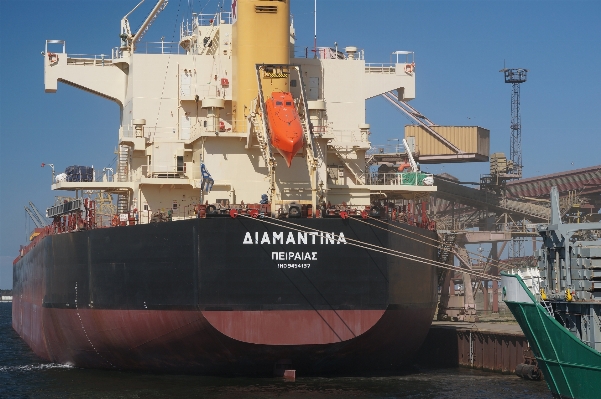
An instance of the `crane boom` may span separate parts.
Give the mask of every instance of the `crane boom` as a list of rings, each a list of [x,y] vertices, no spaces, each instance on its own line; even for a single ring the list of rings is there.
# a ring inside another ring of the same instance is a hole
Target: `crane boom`
[[[142,24],[137,32],[132,39],[132,47],[135,47],[135,44],[142,38],[158,15],[168,4],[168,0],[158,0],[157,3],[153,9]]]
[[[31,209],[35,214],[40,222],[41,222],[43,226],[40,227],[42,227],[47,225],[46,219],[42,215],[35,205],[30,201],[29,200],[29,204]]]
[[[30,210],[26,205],[24,208],[36,226],[37,228],[41,228],[44,227],[44,226],[41,221],[37,219],[32,210]]]
[[[417,164],[414,159],[410,148],[406,140],[406,139],[403,138],[403,144],[404,146],[409,159],[410,164],[413,172],[417,172],[418,170]]]

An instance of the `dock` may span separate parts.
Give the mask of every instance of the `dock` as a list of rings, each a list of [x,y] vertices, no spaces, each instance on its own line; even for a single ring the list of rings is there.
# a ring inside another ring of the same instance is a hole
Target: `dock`
[[[423,366],[441,368],[462,366],[481,370],[505,373],[514,373],[517,365],[525,362],[525,353],[528,357],[529,344],[518,324],[514,322],[479,322],[475,323],[463,322],[448,322],[434,321],[425,341],[417,355],[417,364]]]

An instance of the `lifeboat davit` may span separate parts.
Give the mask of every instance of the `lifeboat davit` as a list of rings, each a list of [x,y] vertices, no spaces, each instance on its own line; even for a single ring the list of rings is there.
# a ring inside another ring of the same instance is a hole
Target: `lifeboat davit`
[[[266,103],[267,115],[271,136],[271,144],[277,149],[287,162],[288,167],[290,167],[292,159],[298,151],[302,148],[304,143],[302,126],[291,94],[287,92],[273,92],[271,98],[267,99]]]

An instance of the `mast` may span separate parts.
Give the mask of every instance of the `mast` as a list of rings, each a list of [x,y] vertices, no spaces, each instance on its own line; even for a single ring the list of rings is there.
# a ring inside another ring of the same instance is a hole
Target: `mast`
[[[316,44],[317,30],[317,20],[316,13],[317,11],[316,6],[317,0],[314,0],[314,58],[317,58],[317,48]]]

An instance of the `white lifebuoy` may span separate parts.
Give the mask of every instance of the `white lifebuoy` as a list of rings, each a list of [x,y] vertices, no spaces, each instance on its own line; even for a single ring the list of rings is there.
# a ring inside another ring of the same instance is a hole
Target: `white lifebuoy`
[[[49,52],[48,54],[49,62],[52,63],[57,63],[58,61],[58,55],[55,53],[53,53]]]
[[[410,63],[412,64],[406,64],[405,67],[405,72],[409,74],[413,73],[415,67],[415,63]]]

